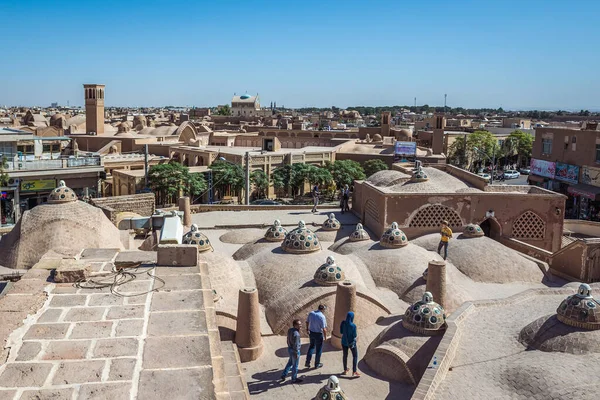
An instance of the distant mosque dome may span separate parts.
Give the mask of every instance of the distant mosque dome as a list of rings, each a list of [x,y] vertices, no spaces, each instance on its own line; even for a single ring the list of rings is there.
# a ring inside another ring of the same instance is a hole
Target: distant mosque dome
[[[241,99],[249,99],[251,96],[250,95],[246,93],[246,94],[241,95],[240,98]]]

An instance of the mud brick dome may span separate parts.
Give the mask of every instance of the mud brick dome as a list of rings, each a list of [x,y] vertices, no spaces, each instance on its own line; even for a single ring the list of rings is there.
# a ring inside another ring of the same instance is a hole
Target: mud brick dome
[[[480,226],[476,224],[468,224],[464,229],[462,235],[467,238],[480,237],[484,236],[484,233]]]
[[[288,233],[281,245],[282,248],[285,252],[294,254],[303,253],[309,253],[321,250],[321,244],[316,234],[311,230],[307,228],[304,221],[299,221],[298,227]]]
[[[322,286],[337,285],[341,281],[345,280],[345,274],[341,267],[337,266],[335,260],[333,256],[328,256],[325,264],[319,267],[315,273],[314,278],[315,283]]]
[[[408,244],[408,240],[406,236],[402,230],[400,230],[397,223],[393,222],[388,230],[385,231],[380,240],[381,247],[391,248],[395,248],[405,246]]]
[[[202,233],[198,230],[198,226],[195,224],[191,224],[191,230],[184,235],[182,241],[183,244],[190,244],[198,246],[198,252],[203,252],[212,249],[211,245],[207,236]]]
[[[341,226],[340,222],[336,219],[334,214],[330,213],[327,220],[323,223],[322,228],[323,230],[330,231],[339,230]]]
[[[596,330],[600,329],[600,303],[592,297],[591,288],[588,284],[584,283],[580,285],[576,294],[569,296],[561,303],[557,310],[557,319],[567,325],[590,330]]]
[[[348,398],[340,387],[338,378],[335,376],[330,376],[326,385],[320,389],[315,399],[318,400],[347,400]]]
[[[280,222],[279,220],[275,220],[272,226],[265,232],[264,239],[268,241],[281,241],[285,240],[285,237],[288,233],[286,229],[282,227]]]
[[[403,326],[413,332],[427,335],[429,336],[434,335],[443,334],[446,326],[445,322],[446,316],[444,308],[433,300],[433,295],[429,292],[425,292],[423,295],[422,300],[415,303],[408,308],[405,313],[402,322]]]
[[[58,186],[51,193],[47,204],[39,205],[30,210],[25,211],[22,217],[12,230],[0,240],[0,265],[10,268],[17,268],[28,269],[34,266],[45,254],[51,250],[59,255],[72,257],[80,253],[82,249],[91,248],[123,248],[120,238],[120,232],[111,222],[100,209],[78,200],[73,190],[67,187],[64,181],[60,181]]]
[[[78,199],[72,189],[68,188],[63,180],[60,180],[58,186],[58,187],[53,190],[50,194],[48,198],[48,203],[51,204],[65,203],[70,202],[77,201]]]
[[[370,237],[366,230],[364,229],[362,224],[358,223],[356,226],[355,230],[349,235],[349,240],[353,242],[361,241],[370,239]]]

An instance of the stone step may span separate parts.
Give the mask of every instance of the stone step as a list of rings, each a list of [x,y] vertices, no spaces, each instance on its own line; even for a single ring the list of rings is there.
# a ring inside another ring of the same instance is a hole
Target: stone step
[[[236,345],[230,341],[222,341],[221,345],[225,366],[225,374],[227,382],[228,396],[224,393],[218,396],[219,400],[223,399],[240,400],[249,400],[250,397],[246,381],[245,381]]]

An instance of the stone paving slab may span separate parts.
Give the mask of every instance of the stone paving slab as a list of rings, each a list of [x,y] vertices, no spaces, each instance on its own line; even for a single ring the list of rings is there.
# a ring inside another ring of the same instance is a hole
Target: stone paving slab
[[[119,249],[84,249],[79,259],[84,259],[90,261],[103,261],[110,260],[114,259],[117,254],[119,253]]]
[[[118,253],[115,259],[114,265],[118,268],[125,268],[135,266],[141,264],[152,264],[156,263],[157,259],[157,253],[153,251],[145,251],[133,250],[131,251],[122,251]]]
[[[163,288],[157,285],[157,291],[139,296],[122,297],[100,289],[79,289],[70,285],[49,283],[39,279],[22,284],[21,294],[8,294],[2,300],[0,314],[1,321],[0,334],[11,335],[6,364],[0,364],[0,400],[43,399],[65,399],[72,400],[95,399],[210,399],[216,398],[213,380],[214,334],[209,327],[214,323],[214,307],[209,317],[205,311],[205,304],[213,305],[204,294],[212,289],[202,289],[203,281],[198,267],[188,268],[165,268],[160,270],[166,283]],[[150,268],[135,276],[140,278],[128,284],[130,291],[151,290],[156,281],[144,272]],[[37,281],[45,283],[49,294],[28,295],[40,285]],[[102,253],[89,252],[88,256],[101,258]],[[15,331],[24,320],[26,325]],[[97,263],[104,268],[109,263]],[[15,323],[7,323],[11,317]]]
[[[267,210],[239,211],[235,212],[227,211],[215,211],[192,214],[192,222],[198,225],[200,229],[205,228],[213,228],[217,226],[261,225],[270,226],[275,219],[279,219],[282,225],[287,226],[297,225],[299,220],[303,220],[308,224],[314,223],[321,225],[327,218],[328,214],[332,212],[336,213],[336,218],[344,225],[348,224],[355,225],[360,221],[353,213],[339,214],[340,208],[319,208],[318,212],[313,214],[309,208],[306,209],[287,210]]]
[[[390,382],[376,378],[363,361],[359,361],[359,370],[363,375],[358,379],[341,376],[342,368],[342,352],[333,348],[327,341],[324,346],[323,354],[321,359],[324,366],[320,369],[307,369],[303,367],[308,346],[308,340],[302,339],[299,377],[305,380],[300,384],[292,384],[289,377],[282,385],[279,380],[288,358],[287,351],[286,337],[279,336],[263,337],[264,345],[263,355],[256,361],[242,364],[251,398],[262,399],[313,399],[321,387],[326,384],[328,378],[332,375],[338,376],[341,387],[350,399],[383,399],[406,400],[411,398],[414,388],[394,382]],[[361,360],[367,348],[359,348],[359,356]],[[455,400],[462,399],[456,396]]]

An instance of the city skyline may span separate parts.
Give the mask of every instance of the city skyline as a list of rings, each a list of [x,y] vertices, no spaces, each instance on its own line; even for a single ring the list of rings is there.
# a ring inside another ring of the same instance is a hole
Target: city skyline
[[[231,2],[223,3],[185,2],[177,4],[132,1],[124,4],[111,1],[78,3],[68,1],[46,2],[32,1],[3,5],[7,35],[5,43],[10,55],[0,67],[5,83],[0,95],[0,105],[46,106],[54,102],[76,106],[83,105],[82,83],[106,84],[106,106],[213,106],[229,103],[234,93],[259,94],[263,106],[273,101],[290,108],[404,105],[421,104],[441,106],[447,93],[449,107],[557,110],[600,110],[600,102],[595,94],[600,88],[600,82],[592,79],[599,54],[589,51],[589,44],[600,40],[600,34],[580,18],[600,10],[600,5],[591,2],[571,4],[566,8],[558,1],[503,2],[501,7],[469,2],[432,2],[424,6],[406,2],[372,1],[366,8],[362,2],[304,2],[301,9],[283,3],[275,7],[266,2]]]

